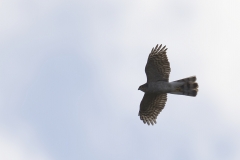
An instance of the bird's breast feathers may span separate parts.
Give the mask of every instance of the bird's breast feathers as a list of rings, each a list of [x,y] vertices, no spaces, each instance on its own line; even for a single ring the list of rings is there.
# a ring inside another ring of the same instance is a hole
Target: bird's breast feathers
[[[160,81],[156,81],[158,82],[152,82],[148,83],[148,92],[153,93],[168,93],[172,91],[172,85],[168,82]]]

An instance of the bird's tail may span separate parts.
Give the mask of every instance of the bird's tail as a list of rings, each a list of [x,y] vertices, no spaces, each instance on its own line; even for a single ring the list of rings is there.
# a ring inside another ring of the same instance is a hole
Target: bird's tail
[[[174,86],[174,90],[171,92],[169,93],[174,94],[182,95],[191,96],[195,97],[197,95],[198,89],[198,83],[196,83],[196,76],[193,76],[186,78],[171,82],[171,84]]]

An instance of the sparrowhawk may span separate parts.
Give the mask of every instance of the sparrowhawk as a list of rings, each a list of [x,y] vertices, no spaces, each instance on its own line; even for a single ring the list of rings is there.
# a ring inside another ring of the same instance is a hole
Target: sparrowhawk
[[[149,55],[147,63],[145,67],[145,71],[147,76],[147,82],[139,87],[138,90],[145,92],[145,93],[141,102],[140,105],[139,115],[141,120],[145,123],[153,125],[156,121],[158,115],[164,107],[167,100],[167,93],[182,95],[191,96],[196,97],[198,90],[198,85],[196,82],[196,76],[193,76],[175,81],[169,83],[170,65],[166,54],[167,46],[162,47],[162,45],[158,46],[152,49]]]

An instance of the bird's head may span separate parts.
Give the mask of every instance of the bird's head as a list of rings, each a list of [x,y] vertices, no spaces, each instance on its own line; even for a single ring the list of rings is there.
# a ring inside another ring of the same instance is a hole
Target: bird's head
[[[146,83],[144,84],[140,86],[139,86],[138,90],[140,90],[144,92],[146,92],[148,88],[148,84]]]

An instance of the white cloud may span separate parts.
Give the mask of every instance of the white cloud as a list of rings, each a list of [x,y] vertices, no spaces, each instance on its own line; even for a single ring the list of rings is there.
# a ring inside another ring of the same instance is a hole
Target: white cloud
[[[239,87],[236,82],[240,79],[240,74],[237,72],[240,68],[240,64],[236,61],[240,58],[238,54],[240,50],[238,45],[238,41],[240,38],[239,29],[240,25],[240,21],[237,17],[239,16],[240,12],[236,10],[234,5],[238,4],[232,4],[228,1],[222,1],[217,4],[209,1],[205,3],[202,2],[202,6],[200,14],[198,23],[196,25],[195,33],[197,38],[201,40],[194,44],[198,51],[199,59],[203,65],[201,66],[203,71],[202,72],[205,79],[204,80],[206,90],[205,91],[211,98],[216,104],[216,106],[220,106],[215,109],[221,111],[222,118],[238,126],[240,121],[238,114],[240,113],[240,110],[237,104],[239,104],[239,99],[237,98]]]
[[[39,160],[52,160],[52,159],[43,148],[44,147],[40,147],[41,145],[38,141],[36,136],[29,127],[23,126],[22,126],[19,121],[19,126],[16,127],[18,128],[13,130],[3,129],[1,126],[0,135],[0,159],[13,160],[30,160],[34,159]]]
[[[239,112],[238,87],[239,76],[238,71],[240,67],[238,61],[239,20],[238,1],[221,1],[217,3],[210,1],[193,2],[189,1],[109,1],[104,1],[46,1],[18,3],[4,4],[1,11],[2,15],[0,19],[4,22],[0,29],[2,46],[0,75],[5,78],[1,80],[1,110],[9,115],[13,112],[13,119],[26,123],[29,127],[22,125],[17,128],[13,124],[6,121],[6,125],[13,127],[13,131],[5,128],[1,128],[0,140],[3,151],[0,158],[19,159],[50,159],[48,153],[55,157],[63,155],[62,151],[66,148],[64,156],[68,154],[68,147],[80,151],[71,155],[78,157],[79,152],[87,157],[109,159],[115,157],[120,159],[133,158],[131,159],[164,157],[164,159],[219,159],[223,149],[231,148],[222,156],[228,159],[239,159]],[[168,55],[172,69],[170,80],[174,80],[193,75],[197,76],[200,87],[199,95],[195,98],[170,95],[166,107],[158,118],[158,125],[149,128],[141,123],[137,115],[139,104],[143,93],[137,91],[138,86],[146,81],[144,70],[148,54],[157,43],[162,43],[168,47]],[[68,143],[69,136],[77,141],[73,144],[56,149],[55,143],[62,138]],[[61,130],[59,126],[80,130],[81,135],[77,136]],[[47,114],[52,113],[53,121],[50,116],[42,122],[46,115],[37,115],[38,111]],[[77,115],[76,124],[68,120]],[[59,77],[65,78],[69,75],[69,81],[60,81]],[[70,100],[77,101],[77,106],[71,105]],[[27,105],[41,106],[46,108],[35,108]],[[49,137],[40,135],[49,131]],[[23,113],[27,112],[30,116],[25,118]],[[50,135],[56,135],[57,139],[53,140]],[[79,142],[80,138],[82,147],[77,148]],[[42,133],[33,133],[43,129]],[[74,114],[70,111],[79,110]],[[46,152],[45,148],[53,149]],[[74,75],[79,71],[79,77]]]

